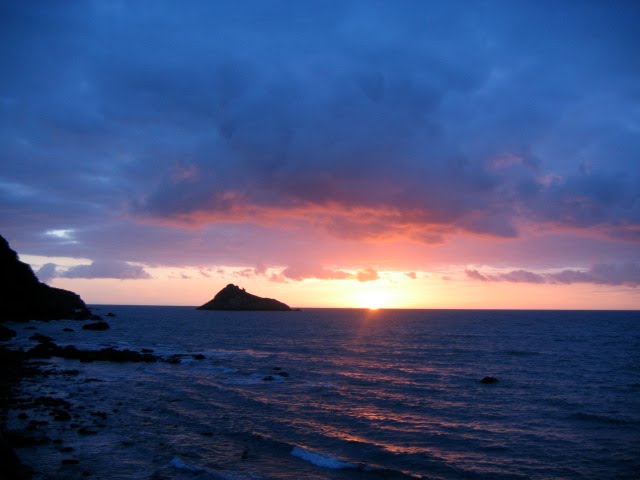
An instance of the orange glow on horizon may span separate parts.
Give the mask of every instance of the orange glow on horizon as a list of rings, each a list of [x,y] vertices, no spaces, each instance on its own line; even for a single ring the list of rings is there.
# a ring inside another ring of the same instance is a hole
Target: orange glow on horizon
[[[218,266],[204,267],[145,267],[151,278],[135,280],[67,278],[59,277],[49,281],[52,286],[75,291],[89,304],[172,305],[197,306],[209,301],[221,288],[230,283],[239,285],[251,293],[264,297],[275,298],[293,307],[306,308],[363,308],[374,312],[380,309],[448,309],[640,309],[639,289],[617,286],[582,284],[565,285],[498,282],[483,282],[470,279],[464,274],[466,265],[439,271],[414,270],[411,277],[404,270],[376,270],[380,277],[372,281],[357,281],[357,270],[348,271],[352,276],[347,279],[325,279],[311,278],[299,280],[274,281],[273,273],[278,273],[278,269],[261,274],[246,274],[247,267]],[[84,259],[36,257],[25,257],[37,269],[45,263],[52,261],[63,268],[73,265],[90,263]]]
[[[383,308],[387,306],[388,299],[386,294],[378,290],[366,290],[359,293],[357,297],[357,306],[371,310],[377,310]]]

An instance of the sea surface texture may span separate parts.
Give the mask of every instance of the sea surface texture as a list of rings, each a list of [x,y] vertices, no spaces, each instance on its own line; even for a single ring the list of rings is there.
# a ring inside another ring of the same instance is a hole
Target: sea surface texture
[[[61,466],[59,448],[45,446],[20,449],[19,454],[39,472],[38,478],[70,478],[90,470],[94,478],[123,479],[625,479],[640,478],[640,312],[347,310],[311,309],[298,312],[236,312],[200,311],[185,307],[102,306],[95,313],[115,312],[108,331],[82,331],[80,321],[38,322],[11,325],[20,332],[16,344],[30,346],[31,325],[63,347],[151,349],[164,358],[179,354],[180,363],[111,363],[53,359],[53,368],[81,370],[75,376],[53,375],[21,387],[24,394],[57,396],[85,409],[108,412],[107,418],[96,418],[96,434],[82,435],[53,421],[50,434],[72,447],[78,465]],[[489,385],[478,382],[487,375],[500,380]]]

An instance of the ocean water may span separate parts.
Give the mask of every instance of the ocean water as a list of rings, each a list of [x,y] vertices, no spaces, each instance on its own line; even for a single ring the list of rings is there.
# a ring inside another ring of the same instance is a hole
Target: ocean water
[[[77,375],[52,375],[21,386],[23,394],[56,396],[72,403],[72,411],[108,411],[106,418],[93,416],[95,435],[80,435],[63,422],[50,422],[48,434],[72,448],[79,465],[62,465],[59,444],[19,449],[19,455],[39,472],[37,478],[80,478],[88,470],[94,478],[123,479],[623,479],[640,478],[640,312],[384,310],[311,309],[300,312],[209,312],[179,307],[102,306],[97,313],[115,312],[110,331],[82,331],[80,322],[66,321],[12,325],[19,332],[16,345],[30,346],[28,325],[54,338],[57,344],[91,348],[153,349],[158,356],[183,355],[180,363],[86,363],[55,358],[47,369],[80,369]],[[500,382],[490,385],[478,383],[483,376],[496,376]]]

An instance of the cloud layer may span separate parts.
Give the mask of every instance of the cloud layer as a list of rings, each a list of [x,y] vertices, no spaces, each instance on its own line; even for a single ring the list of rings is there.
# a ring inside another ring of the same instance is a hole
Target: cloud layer
[[[640,264],[636,263],[626,264],[597,264],[586,270],[567,269],[551,273],[539,273],[523,270],[515,270],[503,273],[491,274],[482,273],[474,269],[467,269],[466,274],[468,278],[485,282],[539,283],[562,284],[587,283],[602,285],[624,286],[636,287],[640,285]]]
[[[532,283],[553,281],[529,268],[535,261],[562,270],[571,255],[572,265],[623,264],[640,255],[639,105],[638,4],[564,3],[552,9],[537,2],[388,2],[195,2],[189,9],[172,2],[114,3],[88,0],[53,6],[43,2],[9,2],[0,17],[0,210],[4,233],[28,253],[104,259],[66,272],[70,278],[145,278],[145,270],[122,261],[197,265],[223,264],[285,266],[283,278],[375,280],[381,263],[410,271],[435,258],[465,264],[475,254],[480,265],[500,258],[486,242],[511,242],[509,266],[520,266],[499,279]],[[591,269],[557,276],[553,282],[579,278],[604,279],[625,275]],[[542,255],[532,252],[531,238],[551,238]],[[373,251],[381,243],[403,245],[392,252]],[[40,278],[52,278],[52,267],[43,268]]]
[[[98,260],[86,265],[78,265],[64,269],[60,269],[53,263],[48,263],[44,265],[38,270],[37,275],[40,280],[45,283],[55,278],[72,278],[95,279],[147,279],[151,278],[148,272],[141,266],[128,263],[123,261],[105,260]]]

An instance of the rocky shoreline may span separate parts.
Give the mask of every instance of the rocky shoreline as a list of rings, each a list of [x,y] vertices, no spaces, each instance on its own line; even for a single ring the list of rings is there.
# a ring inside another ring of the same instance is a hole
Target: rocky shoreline
[[[41,472],[36,472],[20,461],[21,453],[27,452],[39,460],[42,452],[46,452],[48,462],[52,465],[59,464],[55,479],[89,478],[93,476],[90,470],[83,467],[80,454],[68,442],[75,443],[77,450],[84,449],[87,442],[78,439],[95,435],[107,425],[109,417],[127,414],[122,402],[97,410],[92,399],[96,396],[95,382],[103,382],[100,378],[86,377],[78,367],[69,368],[69,362],[157,363],[179,364],[186,360],[204,360],[205,356],[200,353],[157,355],[150,348],[137,351],[109,346],[93,349],[82,348],[72,344],[59,345],[38,326],[50,321],[69,320],[62,329],[63,335],[80,330],[87,331],[86,335],[101,335],[101,331],[109,330],[110,326],[102,317],[93,313],[79,296],[73,292],[51,287],[39,281],[29,265],[20,261],[18,255],[0,235],[0,371],[0,480],[18,480],[43,477]],[[229,285],[202,309],[243,310],[270,310],[291,311],[288,306],[275,300],[254,296],[234,285]],[[266,383],[289,374],[275,366],[270,375],[263,376]],[[83,321],[78,329],[73,325],[76,321]],[[105,317],[116,317],[110,311]],[[76,341],[83,341],[75,334]]]
[[[57,451],[64,478],[92,478],[92,472],[82,468],[81,461],[74,454],[74,448],[65,444],[64,438],[70,435],[83,437],[95,435],[103,428],[108,417],[124,413],[116,406],[109,411],[98,410],[82,401],[61,397],[58,392],[52,392],[48,385],[53,377],[67,385],[73,382],[86,384],[87,389],[94,382],[102,382],[97,378],[80,378],[80,370],[75,368],[61,368],[56,359],[74,360],[82,363],[95,362],[135,362],[179,364],[184,359],[205,360],[204,354],[174,354],[167,356],[156,355],[150,348],[139,351],[109,347],[98,349],[83,349],[72,345],[60,346],[49,337],[36,332],[27,338],[37,344],[29,348],[17,347],[11,341],[15,337],[15,333],[0,345],[0,363],[4,366],[0,371],[0,463],[3,467],[0,476],[2,480],[18,480],[29,479],[38,473],[22,463],[16,450],[46,447]],[[23,329],[38,330],[37,322],[28,322]],[[24,388],[35,384],[36,388]]]
[[[6,423],[9,409],[15,405],[16,399],[14,395],[16,386],[25,378],[43,374],[37,365],[27,365],[24,353],[10,349],[0,344],[0,362],[4,366],[0,371],[0,462],[3,466],[3,470],[0,474],[1,479],[26,479],[31,478],[32,470],[21,463],[14,449],[18,439],[11,432],[7,432]]]

